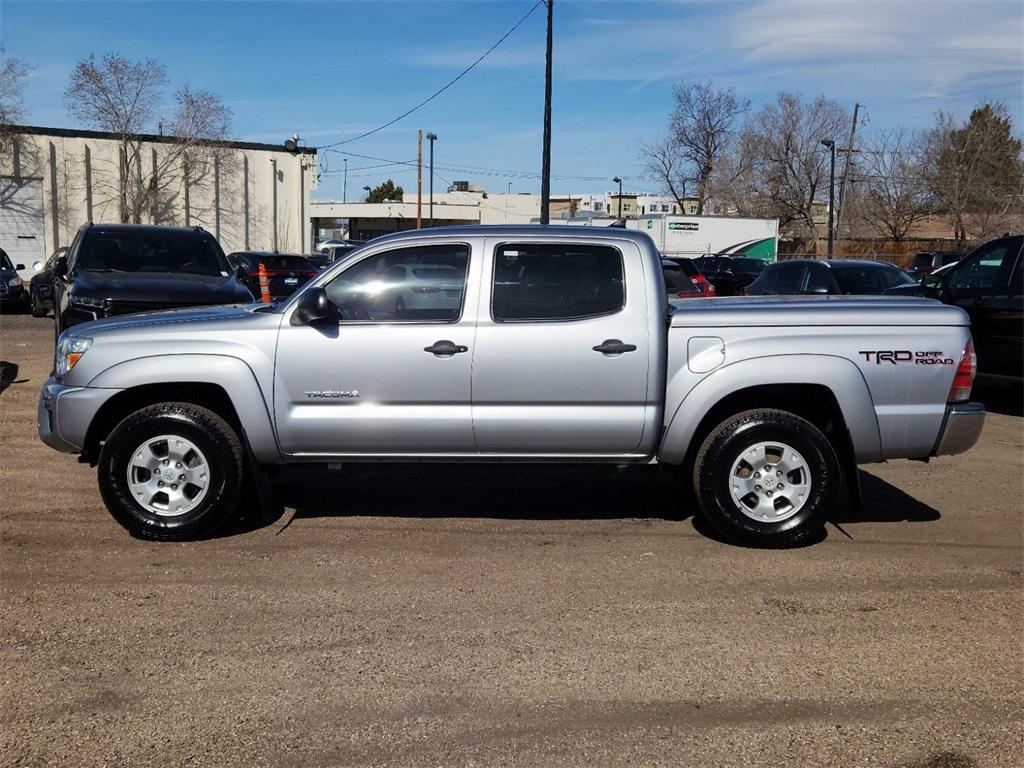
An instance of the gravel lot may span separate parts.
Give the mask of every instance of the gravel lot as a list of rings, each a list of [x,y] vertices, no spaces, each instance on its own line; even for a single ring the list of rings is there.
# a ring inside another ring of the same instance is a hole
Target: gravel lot
[[[158,545],[135,541],[113,522],[101,504],[92,469],[41,445],[35,434],[36,396],[52,362],[52,321],[0,316],[0,354],[10,386],[0,396],[2,626],[0,630],[0,765],[467,766],[763,765],[960,767],[1021,765],[1024,676],[1022,574],[1023,420],[1009,393],[981,393],[994,407],[979,445],[965,456],[871,466],[862,474],[866,509],[841,512],[824,540],[802,549],[777,552],[741,549],[713,539],[682,504],[680,491],[656,468],[380,467],[287,470],[273,481],[275,513],[206,542]]]

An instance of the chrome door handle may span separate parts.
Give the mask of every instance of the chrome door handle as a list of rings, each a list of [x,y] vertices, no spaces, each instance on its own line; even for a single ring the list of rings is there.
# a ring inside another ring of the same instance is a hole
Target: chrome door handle
[[[463,353],[468,351],[468,347],[463,345],[457,345],[449,340],[439,340],[432,345],[424,348],[424,351],[440,357],[450,357],[459,353]]]
[[[636,345],[623,343],[620,339],[608,339],[601,344],[594,346],[592,349],[606,355],[617,354],[634,351],[637,349]]]

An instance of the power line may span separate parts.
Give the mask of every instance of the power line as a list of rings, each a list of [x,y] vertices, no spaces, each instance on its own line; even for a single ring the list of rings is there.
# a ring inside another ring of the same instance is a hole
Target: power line
[[[537,8],[544,3],[544,0],[538,0],[527,13],[496,42],[476,60],[455,77],[418,104],[384,124],[354,137],[326,145],[320,149],[325,149],[353,142],[367,137],[387,128],[405,118],[436,98],[457,82],[480,63],[515,31],[518,27],[522,25]]]

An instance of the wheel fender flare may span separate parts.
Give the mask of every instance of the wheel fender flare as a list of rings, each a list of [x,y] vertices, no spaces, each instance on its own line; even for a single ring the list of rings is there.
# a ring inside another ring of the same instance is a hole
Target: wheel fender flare
[[[684,461],[700,422],[713,407],[729,395],[750,387],[766,385],[819,385],[828,388],[834,395],[844,418],[856,459],[860,463],[881,460],[881,437],[877,417],[869,388],[861,372],[853,362],[843,357],[827,355],[796,354],[749,358],[720,367],[705,377],[683,396],[667,419],[658,457],[666,463],[680,464]]]
[[[268,404],[254,372],[244,360],[233,356],[209,354],[176,354],[136,358],[115,364],[93,377],[86,385],[90,387],[126,390],[141,386],[157,384],[211,384],[221,387],[229,397],[244,431],[243,442],[248,442],[256,459],[265,463],[278,463],[281,457]]]

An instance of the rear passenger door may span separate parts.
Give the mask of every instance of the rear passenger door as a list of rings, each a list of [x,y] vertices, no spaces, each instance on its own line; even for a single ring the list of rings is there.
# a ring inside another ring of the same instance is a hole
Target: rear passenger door
[[[660,317],[648,320],[647,279],[658,279],[658,307],[663,300],[660,276],[645,277],[640,248],[628,240],[613,245],[572,241],[539,243],[520,240],[490,244],[486,246],[480,310],[472,372],[474,433],[478,450],[484,454],[585,456],[629,454],[637,450],[643,436],[651,388],[648,381],[651,354],[648,322],[664,322]]]

